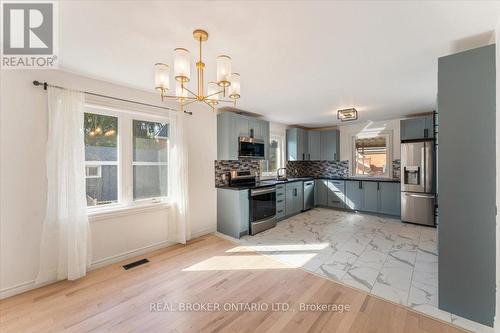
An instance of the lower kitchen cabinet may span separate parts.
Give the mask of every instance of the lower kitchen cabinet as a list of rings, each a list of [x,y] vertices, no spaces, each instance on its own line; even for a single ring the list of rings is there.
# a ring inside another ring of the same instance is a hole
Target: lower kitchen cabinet
[[[285,208],[286,210],[286,195],[285,186],[286,185],[282,184],[276,186],[276,219],[281,219],[285,217],[286,215]]]
[[[249,233],[249,191],[245,190],[217,189],[217,231],[237,239]]]
[[[345,208],[345,181],[341,180],[328,180],[328,184],[327,199],[328,201],[327,206],[335,208]]]
[[[363,181],[356,180],[356,181],[349,180],[345,182],[346,184],[346,190],[345,194],[346,208],[354,210],[391,215],[398,216],[400,215],[400,184],[391,182]]]
[[[342,208],[342,209],[346,207],[345,200],[345,194],[341,192],[329,192],[328,195],[328,207],[337,208]]]
[[[361,210],[363,206],[363,196],[362,181],[354,181],[348,180],[350,181],[346,181],[346,193],[345,191],[346,199],[346,207],[353,210]]]
[[[378,182],[361,182],[362,186],[362,191],[363,195],[362,206],[361,210],[363,211],[376,213],[379,209],[378,204],[379,199],[378,190]]]
[[[378,193],[379,197],[379,207],[378,212],[383,214],[394,215],[400,215],[401,209],[401,196],[400,185],[399,183],[379,182],[379,189]]]
[[[287,183],[285,187],[285,210],[286,216],[290,216],[298,213],[303,210],[303,182],[301,181],[295,182]]]
[[[328,180],[324,179],[316,179],[315,182],[315,205],[318,206],[327,206],[328,204],[328,200],[327,196],[328,192]]]

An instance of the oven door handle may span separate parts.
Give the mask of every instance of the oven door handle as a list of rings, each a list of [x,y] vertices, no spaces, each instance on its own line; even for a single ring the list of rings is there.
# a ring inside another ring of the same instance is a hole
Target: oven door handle
[[[276,188],[275,187],[271,187],[271,188],[260,189],[252,190],[251,189],[250,194],[252,197],[255,196],[263,194],[271,193],[276,192]]]

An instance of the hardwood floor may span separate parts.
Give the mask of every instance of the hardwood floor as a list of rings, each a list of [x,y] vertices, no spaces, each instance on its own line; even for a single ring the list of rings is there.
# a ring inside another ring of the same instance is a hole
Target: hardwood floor
[[[63,281],[0,301],[0,329],[1,333],[14,332],[197,332],[307,332],[445,332],[465,332],[446,323],[430,318],[406,308],[377,298],[364,292],[327,280],[297,268],[293,268],[250,250],[244,250],[228,241],[213,235],[193,239],[187,246],[178,245],[150,253],[147,257],[150,263],[125,271],[120,265],[134,261],[133,259],[90,272],[86,277],[76,281]],[[300,303],[313,304],[320,303],[349,305],[352,310],[343,312],[323,311],[300,311]],[[220,306],[220,311],[180,312],[180,303],[189,304],[212,303],[212,307]],[[260,311],[223,311],[226,306],[243,306],[248,304],[260,307]],[[290,307],[289,311],[272,311],[271,305],[287,303]],[[163,311],[167,305],[179,311]],[[156,306],[156,311],[150,310]]]

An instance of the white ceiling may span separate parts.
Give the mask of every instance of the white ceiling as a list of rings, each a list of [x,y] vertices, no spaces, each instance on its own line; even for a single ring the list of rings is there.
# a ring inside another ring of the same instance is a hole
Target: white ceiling
[[[476,1],[464,2],[444,1],[387,2],[267,1],[177,2],[167,1],[67,1],[60,4],[60,58],[62,67],[79,73],[130,86],[153,91],[152,65],[157,62],[172,63],[172,50],[176,47],[187,47],[195,58],[197,47],[191,33],[196,28],[204,28],[211,34],[204,51],[208,80],[215,80],[215,56],[228,53],[233,58],[233,71],[240,72],[242,79],[242,95],[238,108],[261,114],[272,120],[284,123],[318,127],[337,124],[336,109],[356,106],[361,120],[382,120],[433,110],[436,106],[437,82],[437,58],[466,49],[487,44],[493,40],[493,31],[498,22],[500,10],[500,1]],[[196,72],[192,58],[192,78]]]

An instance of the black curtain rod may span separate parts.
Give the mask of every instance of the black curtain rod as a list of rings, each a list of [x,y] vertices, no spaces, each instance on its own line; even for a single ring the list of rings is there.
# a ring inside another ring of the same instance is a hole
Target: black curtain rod
[[[106,98],[126,102],[137,104],[150,107],[158,108],[171,111],[178,111],[176,110],[171,108],[159,106],[151,104],[140,102],[124,99],[111,96],[94,93],[85,91],[81,91],[82,93],[94,96]],[[61,89],[66,89],[66,88],[54,85],[51,85],[46,82],[41,82],[36,80],[32,82],[34,86],[43,86],[44,91],[45,89],[46,91],[48,87],[60,88]],[[192,112],[184,110],[184,113],[191,115],[192,115]]]

